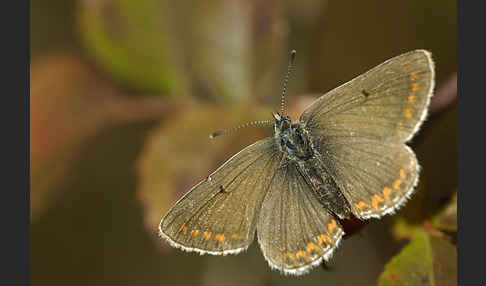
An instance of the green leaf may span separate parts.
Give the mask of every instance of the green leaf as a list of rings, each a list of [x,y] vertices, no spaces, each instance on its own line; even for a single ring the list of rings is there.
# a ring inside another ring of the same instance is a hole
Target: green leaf
[[[433,286],[438,285],[442,286],[457,285],[457,253],[456,249],[452,244],[438,236],[433,235],[423,230],[416,234],[412,240],[399,254],[392,258],[385,268],[378,281],[378,285],[382,286],[393,285],[416,285]]]
[[[444,207],[445,208],[432,218],[432,224],[437,228],[441,230],[446,231],[457,232],[457,191],[452,197],[448,204]]]
[[[281,89],[281,81],[286,68],[281,63],[287,63],[287,53],[284,43],[284,35],[281,31],[285,22],[283,6],[273,2],[240,0],[236,1],[214,0],[165,1],[145,0],[136,1],[116,0],[82,1],[78,12],[77,23],[82,42],[93,60],[106,72],[126,85],[141,91],[168,92],[179,95],[194,95],[206,98],[240,99],[278,93],[275,88]]]
[[[153,0],[128,1],[122,0],[109,0],[107,1],[81,1],[77,17],[77,25],[82,42],[89,53],[99,66],[113,77],[119,80],[124,84],[141,91],[162,92],[170,92],[176,84],[176,74],[170,51],[170,40],[167,35],[162,8]]]

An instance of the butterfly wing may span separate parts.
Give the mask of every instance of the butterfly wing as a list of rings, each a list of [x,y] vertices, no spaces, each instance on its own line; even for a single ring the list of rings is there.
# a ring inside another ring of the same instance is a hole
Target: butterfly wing
[[[159,226],[159,234],[168,240],[171,245],[187,251],[195,251],[202,254],[206,253],[220,255],[237,253],[247,248],[253,240],[256,227],[256,222],[264,196],[281,158],[281,154],[276,148],[273,138],[266,138],[247,147],[232,157],[206,179],[195,186],[172,207],[162,220]]]
[[[418,180],[418,164],[414,153],[407,145],[363,139],[357,140],[328,140],[324,138],[319,138],[321,151],[323,155],[321,159],[327,167],[328,171],[334,179],[348,201],[354,215],[360,218],[365,219],[372,217],[378,218],[388,213],[392,213],[409,198]]]
[[[418,165],[415,155],[404,143],[414,135],[424,120],[434,85],[434,66],[429,52],[422,50],[416,50],[391,59],[324,95],[311,105],[302,115],[300,119],[311,132],[316,147],[330,172],[351,206],[354,214],[361,218],[378,217],[391,212],[406,201],[418,179]]]
[[[364,137],[382,141],[405,142],[409,140],[418,129],[426,116],[428,106],[434,85],[434,66],[429,52],[422,50],[417,50],[400,55],[391,59],[320,97],[303,113],[300,119],[308,128],[313,129],[313,134],[320,135],[346,137]]]
[[[257,226],[258,240],[265,258],[273,269],[277,269],[286,274],[299,275],[306,273],[312,268],[320,264],[323,259],[329,259],[340,241],[344,233],[339,223],[324,207],[317,199],[295,166],[290,163],[278,168],[263,203]]]

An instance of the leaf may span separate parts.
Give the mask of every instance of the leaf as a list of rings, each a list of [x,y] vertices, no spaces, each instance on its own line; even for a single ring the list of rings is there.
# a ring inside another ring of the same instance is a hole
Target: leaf
[[[158,1],[148,0],[133,1],[115,0],[102,1],[96,0],[94,1],[80,1],[77,18],[77,26],[82,42],[89,53],[99,66],[113,77],[119,80],[124,84],[141,91],[160,92],[166,93],[173,90],[176,85],[177,77],[176,67],[172,60],[169,39],[166,30],[162,8]]]
[[[77,20],[82,42],[92,57],[101,68],[127,85],[143,91],[175,91],[178,95],[182,94],[210,98],[239,99],[267,94],[279,86],[286,68],[279,65],[286,61],[286,53],[283,41],[285,34],[281,32],[284,24],[283,10],[278,3],[258,0],[246,1],[241,0],[233,1],[218,0],[200,1],[164,1],[144,0],[133,2],[121,0],[107,0],[105,1],[82,1]]]
[[[378,279],[378,285],[382,286],[393,285],[431,285],[429,286],[439,285],[444,286],[457,284],[457,252],[455,247],[447,241],[423,230],[419,233],[417,233],[409,244],[397,255],[390,260],[385,266],[384,271]]]
[[[444,231],[457,232],[457,191],[452,197],[448,203],[443,209],[442,211],[432,218],[432,224],[437,228]]]
[[[70,178],[70,171],[86,141],[105,128],[116,124],[160,118],[175,106],[159,97],[129,97],[121,93],[117,88],[94,72],[92,68],[73,54],[55,53],[32,63],[30,74],[30,120],[31,198],[31,218],[35,218],[45,211],[50,201],[55,197],[57,186]]]

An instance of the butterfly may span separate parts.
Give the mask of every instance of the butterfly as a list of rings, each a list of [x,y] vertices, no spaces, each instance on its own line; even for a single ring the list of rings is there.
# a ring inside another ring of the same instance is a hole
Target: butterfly
[[[354,216],[360,219],[379,218],[393,213],[409,199],[419,178],[419,166],[415,154],[405,143],[411,139],[424,121],[434,86],[434,64],[429,51],[415,50],[390,59],[361,75],[323,95],[312,103],[295,122],[284,113],[284,95],[295,54],[293,50],[282,94],[282,113],[273,113],[273,121],[259,121],[244,125],[273,124],[274,136],[262,139],[238,152],[176,202],[160,222],[159,234],[173,246],[183,250],[215,255],[236,254],[248,248],[256,236],[264,256],[270,267],[285,274],[302,275],[331,256],[345,234],[339,220]],[[212,137],[226,133],[227,130],[213,133]]]

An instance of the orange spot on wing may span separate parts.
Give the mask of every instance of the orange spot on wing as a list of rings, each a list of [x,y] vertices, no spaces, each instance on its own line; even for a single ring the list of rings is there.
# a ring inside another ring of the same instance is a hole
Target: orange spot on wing
[[[420,90],[419,89],[419,84],[417,83],[413,83],[412,86],[412,88],[411,88],[413,92]]]
[[[406,177],[406,171],[404,169],[400,169],[399,172],[400,177],[401,179],[405,179]]]
[[[322,248],[322,245],[325,241],[327,244],[331,244],[331,240],[329,236],[324,234],[321,234],[317,236],[318,245],[319,244]]]
[[[406,108],[405,110],[404,108],[404,116],[409,119],[412,118],[412,110],[410,108]]]
[[[402,123],[398,122],[400,123],[397,123],[396,128],[396,133],[397,135],[401,135],[401,133],[403,129],[403,127],[404,127]]]
[[[368,207],[368,203],[367,205],[364,201],[360,201],[359,203],[355,204],[356,208],[359,208],[357,209],[361,210],[366,207]]]
[[[226,239],[225,235],[221,233],[217,233],[219,234],[215,234],[214,238],[215,240],[221,242],[219,243],[224,243]]]
[[[302,250],[300,250],[296,252],[296,258],[302,258],[306,256],[306,252]]]
[[[337,226],[337,224],[335,220],[333,218],[329,224],[328,222],[328,229],[329,233],[331,233],[332,234],[334,230]]]
[[[412,94],[410,94],[407,99],[408,103],[409,103],[411,104],[415,102],[416,96]]]
[[[211,236],[211,232],[205,231],[203,232],[203,236],[206,240],[210,239]]]
[[[195,237],[199,234],[199,230],[195,229],[194,229],[192,230],[191,230],[190,234]]]
[[[181,227],[181,231],[185,233],[187,231],[188,227],[184,225]]]
[[[231,237],[231,239],[238,239],[243,238],[243,236],[235,233],[236,234],[232,234]]]
[[[390,200],[390,194],[392,191],[392,189],[388,187],[384,187],[382,191],[384,197],[386,201]]]
[[[379,209],[378,207],[379,203],[385,201],[378,195],[376,194],[371,197],[371,203],[374,209],[378,210]]]
[[[418,79],[418,75],[416,71],[414,71],[410,73],[411,78],[414,79]]]
[[[290,251],[285,251],[284,254],[284,258],[293,259],[294,259],[294,257],[293,253],[289,252]]]
[[[315,243],[311,242],[309,242],[306,247],[307,252],[310,253],[313,251],[317,251],[316,252],[320,249],[319,248]]]
[[[393,183],[393,188],[399,190],[400,188],[400,186],[402,182],[402,180],[398,179]]]

